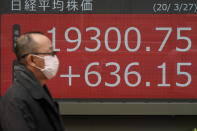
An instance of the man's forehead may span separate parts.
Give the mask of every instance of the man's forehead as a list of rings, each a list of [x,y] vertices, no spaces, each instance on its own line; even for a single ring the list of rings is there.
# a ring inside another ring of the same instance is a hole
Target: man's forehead
[[[52,44],[49,46],[49,50],[53,50]]]

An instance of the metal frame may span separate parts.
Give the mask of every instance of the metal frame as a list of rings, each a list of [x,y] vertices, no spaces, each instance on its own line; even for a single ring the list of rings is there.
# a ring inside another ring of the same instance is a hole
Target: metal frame
[[[124,102],[126,103],[120,102],[115,103],[113,102],[59,102],[60,107],[60,111],[61,115],[197,115],[197,103],[183,103],[185,102],[179,103],[149,103],[135,102],[137,103],[131,102]]]

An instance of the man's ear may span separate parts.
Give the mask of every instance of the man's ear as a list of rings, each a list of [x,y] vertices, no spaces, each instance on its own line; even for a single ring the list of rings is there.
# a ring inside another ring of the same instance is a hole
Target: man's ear
[[[28,65],[35,66],[34,59],[32,54],[30,54],[26,56],[26,61]]]

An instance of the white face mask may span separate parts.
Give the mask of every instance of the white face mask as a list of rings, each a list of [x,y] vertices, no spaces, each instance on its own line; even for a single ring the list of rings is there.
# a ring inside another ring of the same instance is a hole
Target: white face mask
[[[59,61],[56,55],[55,56],[51,56],[50,54],[50,56],[46,56],[42,57],[37,55],[34,55],[34,56],[44,59],[45,67],[43,69],[39,67],[35,66],[33,66],[41,70],[44,75],[49,79],[53,78],[56,74],[58,70],[59,65]]]

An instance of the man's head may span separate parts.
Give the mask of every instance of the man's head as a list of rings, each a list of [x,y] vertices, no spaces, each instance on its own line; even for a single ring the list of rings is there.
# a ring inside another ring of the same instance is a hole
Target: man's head
[[[56,55],[55,57],[52,46],[52,43],[50,39],[40,32],[28,32],[18,38],[16,46],[16,54],[17,58],[20,63],[25,65],[26,67],[32,71],[39,80],[42,79],[49,79],[45,72],[49,72],[50,71],[46,71],[46,68],[53,68],[54,65],[50,64],[52,63],[51,60],[53,60],[57,61]],[[49,70],[53,71],[53,69],[47,69]],[[57,69],[57,66],[56,67]]]

